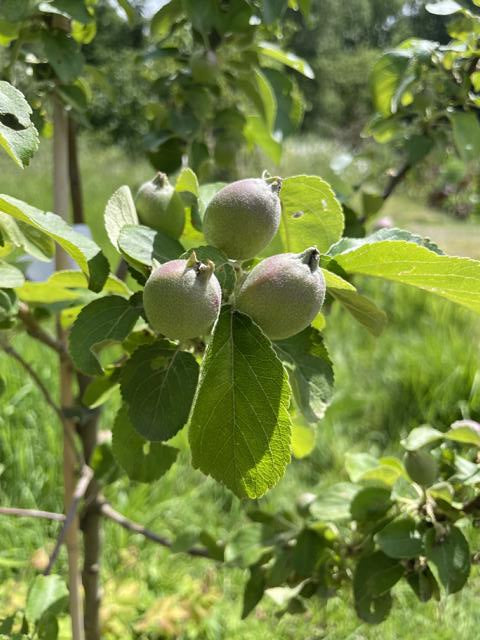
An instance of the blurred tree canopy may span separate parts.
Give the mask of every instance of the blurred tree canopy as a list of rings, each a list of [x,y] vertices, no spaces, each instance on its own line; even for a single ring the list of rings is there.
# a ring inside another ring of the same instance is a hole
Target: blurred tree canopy
[[[305,130],[319,130],[326,133],[333,129],[340,129],[348,138],[356,137],[372,110],[369,83],[369,77],[373,64],[385,49],[396,45],[407,37],[418,37],[447,42],[448,38],[444,20],[439,16],[433,16],[425,11],[426,0],[353,0],[343,3],[333,0],[313,0],[309,20],[304,22],[294,16],[299,28],[293,36],[291,48],[310,63],[315,73],[315,80],[311,82],[300,79],[301,88],[309,102],[304,125]]]
[[[88,110],[88,121],[97,131],[101,132],[103,141],[124,144],[132,150],[141,150],[143,137],[148,133],[148,126],[143,117],[143,107],[150,97],[150,84],[139,70],[142,55],[146,53],[147,43],[144,21],[140,18],[144,3],[135,3],[138,10],[138,17],[130,22],[111,4],[105,0],[99,0],[96,9],[97,31],[95,38],[83,48],[86,61],[89,66],[89,70],[101,90],[92,92],[92,98]],[[95,69],[100,69],[102,74],[96,73]]]
[[[226,32],[222,34],[213,29],[189,31],[174,10],[181,0],[167,2],[172,9],[160,15],[164,0],[129,0],[129,4],[108,0],[90,0],[95,13],[96,29],[79,41],[90,91],[84,101],[87,110],[76,117],[86,127],[94,129],[98,141],[125,145],[131,151],[142,151],[152,136],[152,121],[161,121],[160,110],[167,110],[176,123],[162,124],[155,134],[157,139],[180,123],[186,126],[195,119],[202,122],[206,135],[216,140],[214,154],[222,161],[230,159],[240,147],[237,139],[245,124],[240,117],[234,127],[227,127],[223,136],[216,112],[222,104],[229,109],[238,103],[238,94],[251,92],[252,88],[224,81],[217,76],[214,82],[193,77],[193,84],[203,88],[202,106],[198,98],[190,99],[188,93],[192,80],[188,75],[188,66],[197,64],[194,56],[206,51],[208,56],[223,48],[222,70],[229,81],[228,65],[233,65],[232,79],[243,73],[251,83],[252,63],[258,62],[248,50],[250,33],[258,32],[259,38],[272,39],[307,61],[315,74],[313,78],[289,71],[271,60],[262,67],[263,78],[268,82],[276,100],[276,118],[268,134],[262,132],[267,148],[279,143],[272,132],[280,138],[293,133],[302,121],[304,107],[301,95],[305,98],[305,114],[303,130],[343,138],[350,142],[356,140],[372,111],[369,76],[374,63],[385,49],[396,46],[407,37],[426,38],[444,43],[449,40],[443,17],[429,14],[425,9],[426,0],[351,0],[343,3],[333,0],[287,1],[223,0],[218,3],[229,20],[234,20],[239,7],[262,22],[244,24],[245,42],[237,42]],[[16,72],[16,84],[29,96],[30,77],[19,68]],[[215,3],[184,4],[194,11],[201,8],[206,16]],[[7,55],[16,46],[13,42],[3,54],[6,80],[9,70]],[[201,145],[197,149],[198,165],[206,154]],[[41,64],[35,64],[36,80],[43,69]],[[169,98],[175,98],[175,115],[171,111]],[[128,15],[118,5],[130,7]],[[156,12],[161,18],[151,21]]]
[[[307,102],[307,111],[303,127],[304,131],[318,131],[325,134],[341,131],[347,139],[356,139],[372,110],[369,82],[369,75],[374,63],[385,49],[396,45],[407,37],[426,38],[444,43],[449,41],[443,18],[429,14],[425,9],[426,0],[351,0],[345,4],[334,0],[312,0],[308,19],[302,13],[288,10],[285,15],[285,34],[290,49],[309,62],[315,73],[315,79],[297,78]],[[96,38],[85,48],[87,61],[105,71],[110,83],[110,94],[115,96],[113,113],[105,98],[99,95],[90,106],[90,121],[110,139],[127,144],[134,149],[140,145],[139,138],[147,132],[147,127],[140,117],[140,106],[148,101],[148,84],[138,71],[139,60],[146,53],[148,42],[142,20],[131,26],[106,0],[100,0],[97,11],[98,27]],[[139,0],[136,4],[140,14],[145,10],[145,1]],[[148,8],[152,9],[152,3],[147,3]]]

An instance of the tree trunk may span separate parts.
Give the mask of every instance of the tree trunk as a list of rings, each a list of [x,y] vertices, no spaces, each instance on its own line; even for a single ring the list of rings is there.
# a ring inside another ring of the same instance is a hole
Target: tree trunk
[[[101,640],[99,615],[101,598],[100,587],[101,532],[101,514],[98,503],[98,495],[99,489],[97,481],[94,477],[90,483],[85,496],[85,509],[81,518],[81,528],[83,533],[84,551],[84,562],[82,574],[82,578],[85,595],[85,602],[84,623],[86,640]],[[93,453],[97,444],[98,430],[98,421],[100,414],[100,410],[92,411],[90,418],[81,426],[80,433],[86,464],[90,464]],[[78,375],[80,397],[82,396],[89,381],[85,376]]]
[[[80,224],[85,222],[84,215],[83,200],[81,178],[78,159],[78,153],[76,127],[76,123],[70,115],[68,118],[68,127],[69,175],[70,188],[73,216],[73,224]]]
[[[54,169],[54,211],[65,219],[68,218],[69,200],[68,153],[68,126],[66,113],[59,99],[54,96],[53,105],[54,133],[53,161]],[[72,640],[84,640],[83,615],[83,609],[79,563],[79,526],[78,517],[75,518],[66,535],[66,542],[69,572],[68,578],[69,590],[69,604],[72,628]],[[66,513],[71,503],[76,484],[76,458],[73,446],[75,435],[75,424],[72,420],[64,419],[64,430],[71,433],[69,438],[64,435],[63,464],[64,488],[64,506]],[[73,373],[69,361],[60,357],[60,400],[62,408],[73,406]],[[55,265],[57,270],[69,268],[67,256],[61,248],[57,247]],[[66,345],[66,336],[58,318],[57,323],[57,333],[59,341]]]

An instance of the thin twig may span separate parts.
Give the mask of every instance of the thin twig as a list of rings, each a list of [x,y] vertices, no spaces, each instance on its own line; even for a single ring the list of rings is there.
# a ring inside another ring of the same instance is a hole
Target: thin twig
[[[0,347],[9,355],[15,359],[28,373],[43,395],[47,403],[55,412],[61,422],[66,438],[68,438],[77,458],[77,462],[82,465],[84,464],[84,459],[75,442],[73,435],[68,427],[63,410],[56,404],[46,386],[36,372],[14,347],[0,343]]]
[[[66,515],[63,526],[60,532],[53,550],[50,556],[49,562],[44,574],[49,575],[58,556],[60,548],[64,541],[69,528],[73,521],[76,515],[80,501],[84,495],[93,476],[93,472],[91,468],[86,465],[84,465],[75,489],[69,509]]]
[[[101,513],[107,518],[115,522],[128,531],[142,535],[146,538],[158,544],[167,548],[172,548],[172,542],[166,538],[155,533],[141,525],[127,518],[115,510],[109,503],[104,500],[100,500],[99,505]],[[192,547],[185,552],[192,556],[210,558],[212,557],[206,548],[198,547]]]
[[[0,507],[0,515],[14,516],[21,517],[25,517],[42,518],[54,521],[58,521],[63,522],[66,517],[64,514],[33,509],[28,509],[8,507]]]
[[[407,162],[397,170],[391,173],[389,181],[386,186],[383,192],[382,196],[384,200],[388,199],[396,188],[404,179],[411,168],[411,165]]]
[[[28,307],[25,303],[20,303],[19,307],[18,314],[23,323],[28,334],[44,344],[62,356],[66,356],[67,354],[66,350],[63,344],[58,341],[42,328],[37,322],[31,313]]]
[[[4,351],[18,362],[25,369],[37,386],[43,395],[48,405],[54,410],[61,421],[63,422],[64,418],[62,410],[55,402],[49,391],[44,383],[29,363],[17,352],[15,348],[10,345],[1,344],[1,346]]]

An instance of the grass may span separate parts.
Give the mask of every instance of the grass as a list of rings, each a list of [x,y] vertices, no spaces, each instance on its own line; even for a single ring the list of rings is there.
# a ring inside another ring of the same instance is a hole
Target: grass
[[[479,373],[478,369],[480,322],[473,314],[431,296],[379,281],[358,279],[359,289],[387,311],[391,322],[381,338],[374,339],[337,305],[329,312],[325,335],[336,369],[337,391],[326,417],[317,427],[317,447],[308,459],[293,462],[279,485],[263,500],[274,508],[289,506],[302,491],[316,491],[343,476],[343,460],[346,450],[396,451],[398,439],[414,426],[426,422],[442,427],[462,416],[480,417]],[[400,637],[405,640],[448,640],[478,637],[480,581],[475,577],[463,593],[434,604],[418,604],[408,588],[397,589],[394,610],[389,620],[375,629],[363,624],[354,615],[349,594],[313,603],[307,614],[277,619],[268,599],[244,622],[240,622],[241,594],[246,574],[181,554],[173,555],[139,537],[129,535],[112,523],[104,524],[103,579],[104,600],[102,639],[115,640],[120,638],[236,640],[278,639],[380,640]],[[62,502],[61,479],[61,433],[54,413],[43,404],[41,395],[17,364],[1,354],[0,369],[8,384],[0,406],[0,504],[60,510]],[[160,481],[148,486],[132,483],[122,476],[104,490],[118,510],[156,530],[174,538],[186,530],[201,531],[206,525],[210,533],[226,540],[245,523],[242,504],[225,490],[190,467],[186,450],[178,463]],[[59,528],[57,524],[20,520],[0,518],[0,618],[24,603],[26,589]],[[103,243],[101,213],[110,193],[123,182],[135,186],[152,172],[142,161],[133,165],[116,150],[93,150],[83,147],[85,201],[96,239]],[[43,208],[50,206],[48,148],[24,174],[0,163],[0,191],[10,193]],[[13,343],[35,367],[55,395],[58,389],[56,364],[46,350],[25,336],[12,336]],[[397,220],[431,227],[433,239],[446,222],[440,213],[416,207],[402,197],[394,199]],[[309,156],[309,164],[304,160],[305,148],[289,149],[284,172],[321,171],[326,159]],[[101,428],[110,428],[118,397],[108,405]],[[65,573],[65,556],[63,550],[57,569]],[[458,251],[468,255],[472,245],[466,242]],[[476,231],[471,225],[463,225],[469,238]],[[62,638],[68,638],[68,624],[62,625]]]

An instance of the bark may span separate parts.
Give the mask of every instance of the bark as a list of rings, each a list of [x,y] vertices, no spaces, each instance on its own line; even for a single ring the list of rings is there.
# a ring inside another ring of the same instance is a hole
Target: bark
[[[85,508],[81,518],[81,528],[83,533],[84,551],[84,562],[82,574],[82,579],[85,595],[84,610],[84,623],[86,640],[100,640],[100,610],[101,596],[100,581],[101,547],[101,515],[98,505],[99,486],[95,478],[92,478],[85,495]],[[97,443],[98,433],[98,421],[100,414],[100,410],[95,410],[81,428],[80,433],[86,465],[89,464]],[[79,375],[79,391],[81,397],[89,381],[86,377]]]
[[[76,224],[84,223],[84,213],[81,177],[79,166],[76,127],[75,122],[70,115],[68,118],[68,140],[69,162],[69,178],[73,217],[73,222]]]
[[[68,126],[66,113],[59,99],[54,97],[53,109],[54,129],[53,163],[54,169],[54,211],[65,219],[68,219],[69,199],[68,153]],[[72,640],[85,640],[83,624],[83,609],[79,563],[79,523],[76,515],[66,535],[66,542],[68,561],[69,608],[71,617],[72,633]],[[76,453],[73,445],[75,436],[75,423],[71,420],[63,418],[64,431],[71,437],[64,437],[63,462],[64,492],[64,505],[66,514],[72,502],[76,484]],[[70,361],[61,355],[60,360],[60,399],[62,408],[73,406],[73,373]],[[56,269],[61,270],[69,267],[67,256],[61,248],[57,247],[55,262]],[[66,335],[57,319],[57,339],[66,349]]]

